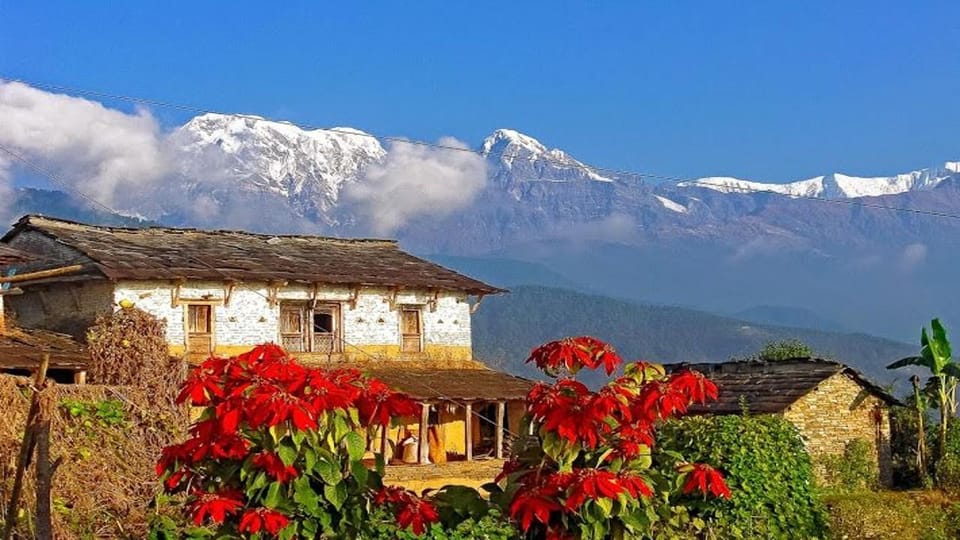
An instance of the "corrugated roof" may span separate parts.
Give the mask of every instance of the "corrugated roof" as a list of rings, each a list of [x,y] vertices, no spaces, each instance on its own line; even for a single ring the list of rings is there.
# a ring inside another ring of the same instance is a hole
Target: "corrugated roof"
[[[379,286],[458,291],[474,294],[495,294],[505,291],[402,251],[394,240],[348,239],[301,235],[268,235],[226,230],[205,230],[155,227],[143,228],[100,227],[33,215],[24,217],[0,241],[7,242],[23,231],[34,230],[78,251],[95,263],[97,271],[107,278],[139,280],[181,278],[194,280],[285,281],[353,286]],[[40,270],[44,267],[42,260],[33,266]]]
[[[719,387],[719,399],[704,406],[691,407],[691,413],[739,414],[742,410],[741,401],[745,401],[749,411],[759,413],[780,413],[830,377],[842,373],[861,385],[866,390],[890,404],[898,404],[898,400],[880,387],[868,380],[855,370],[839,362],[820,359],[799,358],[790,360],[768,361],[739,361],[720,363],[682,364],[668,364],[664,366],[669,372],[687,368],[702,372]]]
[[[523,400],[535,382],[489,369],[454,369],[413,366],[401,361],[391,362],[371,362],[353,365],[349,364],[340,365],[336,367],[353,367],[370,376],[379,379],[395,390],[401,391],[419,399],[440,400],[444,399],[463,400]]]

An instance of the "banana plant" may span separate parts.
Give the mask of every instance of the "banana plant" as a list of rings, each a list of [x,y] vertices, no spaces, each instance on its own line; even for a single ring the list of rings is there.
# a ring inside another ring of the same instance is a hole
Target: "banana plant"
[[[939,439],[938,444],[938,458],[942,459],[946,452],[946,442],[948,423],[954,416],[957,408],[956,393],[957,386],[960,381],[960,364],[955,363],[952,358],[952,350],[945,329],[939,319],[933,319],[931,323],[931,333],[924,327],[921,333],[921,348],[920,355],[904,358],[889,365],[886,369],[895,369],[911,366],[918,366],[927,368],[931,374],[931,390],[940,411]]]

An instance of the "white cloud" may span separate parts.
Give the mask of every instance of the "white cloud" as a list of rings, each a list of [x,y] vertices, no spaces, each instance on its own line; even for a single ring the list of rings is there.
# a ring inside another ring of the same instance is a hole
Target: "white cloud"
[[[149,112],[142,109],[133,114],[107,108],[94,101],[43,91],[20,83],[0,81],[0,144],[22,153],[25,158],[61,174],[61,179],[98,201],[111,206],[123,203],[127,196],[136,196],[170,171],[171,159],[167,157],[159,124]],[[10,161],[0,164],[0,184],[9,189],[9,171]]]
[[[487,177],[485,160],[476,153],[401,142],[393,143],[383,163],[369,166],[360,180],[346,187],[344,196],[369,223],[376,234],[391,234],[412,219],[424,215],[444,216],[468,206],[483,188]],[[466,145],[452,138],[441,138],[438,145],[467,149]]]
[[[902,270],[908,272],[923,264],[927,257],[928,249],[926,245],[922,243],[914,243],[906,246],[902,252],[900,264]]]

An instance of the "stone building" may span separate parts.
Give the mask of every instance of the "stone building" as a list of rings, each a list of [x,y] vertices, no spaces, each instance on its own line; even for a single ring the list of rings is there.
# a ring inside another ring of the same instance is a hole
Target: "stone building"
[[[141,229],[100,227],[37,216],[24,216],[0,241],[0,246],[33,256],[16,269],[22,274],[53,272],[57,275],[18,282],[21,293],[7,298],[7,307],[23,328],[63,332],[81,340],[99,315],[108,314],[120,306],[136,306],[164,320],[171,354],[196,362],[212,355],[234,355],[265,341],[279,343],[303,362],[358,367],[423,401],[422,415],[405,428],[384,434],[383,445],[397,445],[405,432],[421,435],[418,459],[471,458],[480,451],[502,456],[504,433],[517,430],[529,381],[491,370],[472,357],[471,318],[484,296],[506,292],[405,252],[393,241],[151,227]]]
[[[666,367],[670,370],[688,367],[702,372],[717,384],[720,394],[716,402],[692,408],[691,414],[741,414],[745,408],[751,414],[775,414],[783,416],[798,428],[819,474],[823,473],[817,458],[829,455],[842,455],[848,444],[859,439],[868,443],[877,465],[878,481],[889,486],[892,482],[889,406],[899,403],[894,397],[862,376],[859,372],[839,362],[819,359],[799,358],[779,361],[739,361],[711,364],[674,364]]]

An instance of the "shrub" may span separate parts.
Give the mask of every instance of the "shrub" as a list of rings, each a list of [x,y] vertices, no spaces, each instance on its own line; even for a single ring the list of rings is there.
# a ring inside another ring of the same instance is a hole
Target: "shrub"
[[[948,426],[946,445],[946,453],[936,464],[936,476],[937,484],[942,488],[954,492],[960,491],[960,426],[955,422]]]
[[[501,505],[518,524],[523,538],[530,540],[570,538],[589,539],[667,537],[695,529],[697,524],[688,512],[712,497],[727,498],[731,495],[720,472],[706,464],[689,462],[678,454],[658,452],[656,428],[664,420],[686,412],[688,405],[717,398],[717,387],[699,373],[686,370],[667,375],[661,366],[639,362],[625,366],[624,374],[593,392],[574,378],[581,369],[602,369],[610,376],[623,362],[610,346],[593,338],[583,337],[550,342],[534,350],[529,359],[556,381],[537,384],[529,393],[521,432],[536,431],[536,435],[522,440],[494,484],[488,486],[492,499]],[[659,468],[653,467],[654,460],[664,465]]]
[[[764,361],[771,361],[786,360],[798,358],[808,358],[814,356],[814,350],[800,340],[780,340],[766,343],[758,353],[757,358]]]
[[[847,444],[842,454],[820,456],[819,461],[824,468],[826,484],[832,490],[838,493],[853,492],[876,488],[878,484],[878,472],[875,459],[870,443],[861,439],[854,439]]]
[[[700,509],[709,529],[720,538],[816,538],[826,535],[827,518],[823,507],[814,492],[811,462],[796,427],[778,416],[748,416],[726,415],[711,417],[691,417],[666,424],[662,430],[662,447],[682,453],[692,460],[707,461],[724,470],[733,496],[728,500],[716,499],[704,501]]]

